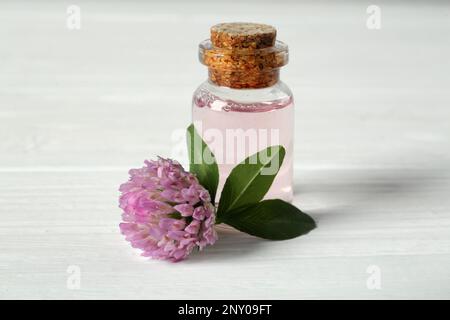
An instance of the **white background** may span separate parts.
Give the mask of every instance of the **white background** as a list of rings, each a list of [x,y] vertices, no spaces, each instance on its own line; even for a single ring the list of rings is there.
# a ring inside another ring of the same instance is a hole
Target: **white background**
[[[289,298],[450,298],[450,4],[446,1],[333,2],[247,1],[234,4],[216,1],[187,1],[154,3],[147,1],[0,1],[0,298],[154,298]],[[206,77],[206,69],[197,60],[197,44],[208,36],[209,26],[223,21],[252,21],[272,24],[278,28],[278,38],[290,45],[290,63],[282,70],[282,78],[292,89],[296,99],[295,204],[317,220],[319,227],[307,236],[284,242],[269,242],[232,232],[221,232],[217,244],[179,264],[143,259],[119,235],[118,185],[128,179],[127,170],[157,155],[170,156],[175,145],[170,136],[189,125],[191,94]],[[81,30],[68,30],[66,9],[71,3],[81,6]],[[366,8],[373,3],[381,8],[381,30],[368,30]],[[381,270],[381,290],[369,290],[367,267],[375,265]],[[69,265],[82,272],[79,290],[67,286]]]

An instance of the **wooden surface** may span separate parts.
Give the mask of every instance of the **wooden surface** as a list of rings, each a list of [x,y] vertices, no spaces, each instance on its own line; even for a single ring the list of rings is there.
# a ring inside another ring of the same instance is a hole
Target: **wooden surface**
[[[368,3],[348,2],[337,5],[330,2],[299,3],[295,2],[246,2],[234,7],[218,2],[132,2],[0,1],[0,298],[90,298],[213,298],[372,298],[450,298],[450,41],[450,7],[448,2],[379,3],[383,27],[379,30],[368,30],[366,24]],[[282,78],[292,89],[296,97],[295,204],[318,220],[319,228],[309,235],[285,242],[268,242],[233,232],[221,231],[219,243],[179,264],[145,260],[125,242],[119,232],[118,185],[127,179],[127,168],[141,166],[143,160],[157,155],[172,156],[180,143],[177,139],[189,122],[191,93],[206,76],[206,69],[197,61],[197,44],[208,36],[208,27],[218,22],[245,20],[277,25],[279,38],[290,45],[290,64],[283,69]],[[72,3],[81,6],[81,30],[66,29],[66,8]],[[380,290],[366,286],[373,266],[380,271]],[[73,268],[80,271],[80,288],[68,286]]]

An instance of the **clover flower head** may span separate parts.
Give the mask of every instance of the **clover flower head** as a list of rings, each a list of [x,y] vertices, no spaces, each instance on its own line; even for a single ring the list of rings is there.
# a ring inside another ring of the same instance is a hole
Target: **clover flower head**
[[[130,177],[129,181],[121,185],[119,189],[121,193],[119,206],[123,211],[123,221],[120,225],[120,230],[133,247],[141,249],[144,256],[176,262],[184,259],[196,248],[202,249],[206,246],[214,244],[217,239],[217,235],[214,228],[215,220],[215,210],[207,190],[203,187],[192,173],[186,172],[178,162],[169,159],[159,158],[155,161],[145,161],[145,166],[139,169],[133,169],[129,171]]]

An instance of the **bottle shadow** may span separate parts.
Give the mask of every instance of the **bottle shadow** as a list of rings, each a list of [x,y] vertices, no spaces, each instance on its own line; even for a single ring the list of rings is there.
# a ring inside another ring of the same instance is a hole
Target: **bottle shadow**
[[[386,211],[392,208],[400,208],[407,205],[411,207],[411,201],[417,201],[428,192],[440,187],[444,183],[448,183],[448,179],[439,168],[415,169],[376,169],[338,170],[326,172],[321,172],[319,178],[315,177],[313,183],[306,178],[302,183],[295,184],[295,188],[299,203],[306,202],[315,202],[314,208],[307,211],[319,224],[350,218],[362,214],[366,217],[378,214],[380,210]]]

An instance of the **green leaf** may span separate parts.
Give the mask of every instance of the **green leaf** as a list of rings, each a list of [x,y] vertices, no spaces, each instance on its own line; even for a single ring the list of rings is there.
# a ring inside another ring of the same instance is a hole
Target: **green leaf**
[[[275,240],[284,240],[294,238],[307,233],[316,227],[315,221],[308,215],[304,213],[291,204],[279,199],[265,200],[253,205],[230,212],[223,217],[222,222],[227,224],[239,230],[248,234],[266,239]]]
[[[271,146],[247,158],[233,169],[227,179],[221,194],[217,215],[219,220],[228,212],[241,207],[257,203],[265,196],[281,166],[285,155],[285,149],[281,146]]]
[[[190,165],[190,171],[196,175],[201,185],[209,191],[213,204],[215,199],[217,189],[219,181],[219,170],[214,155],[200,136],[195,129],[192,123],[187,129],[187,140]]]

